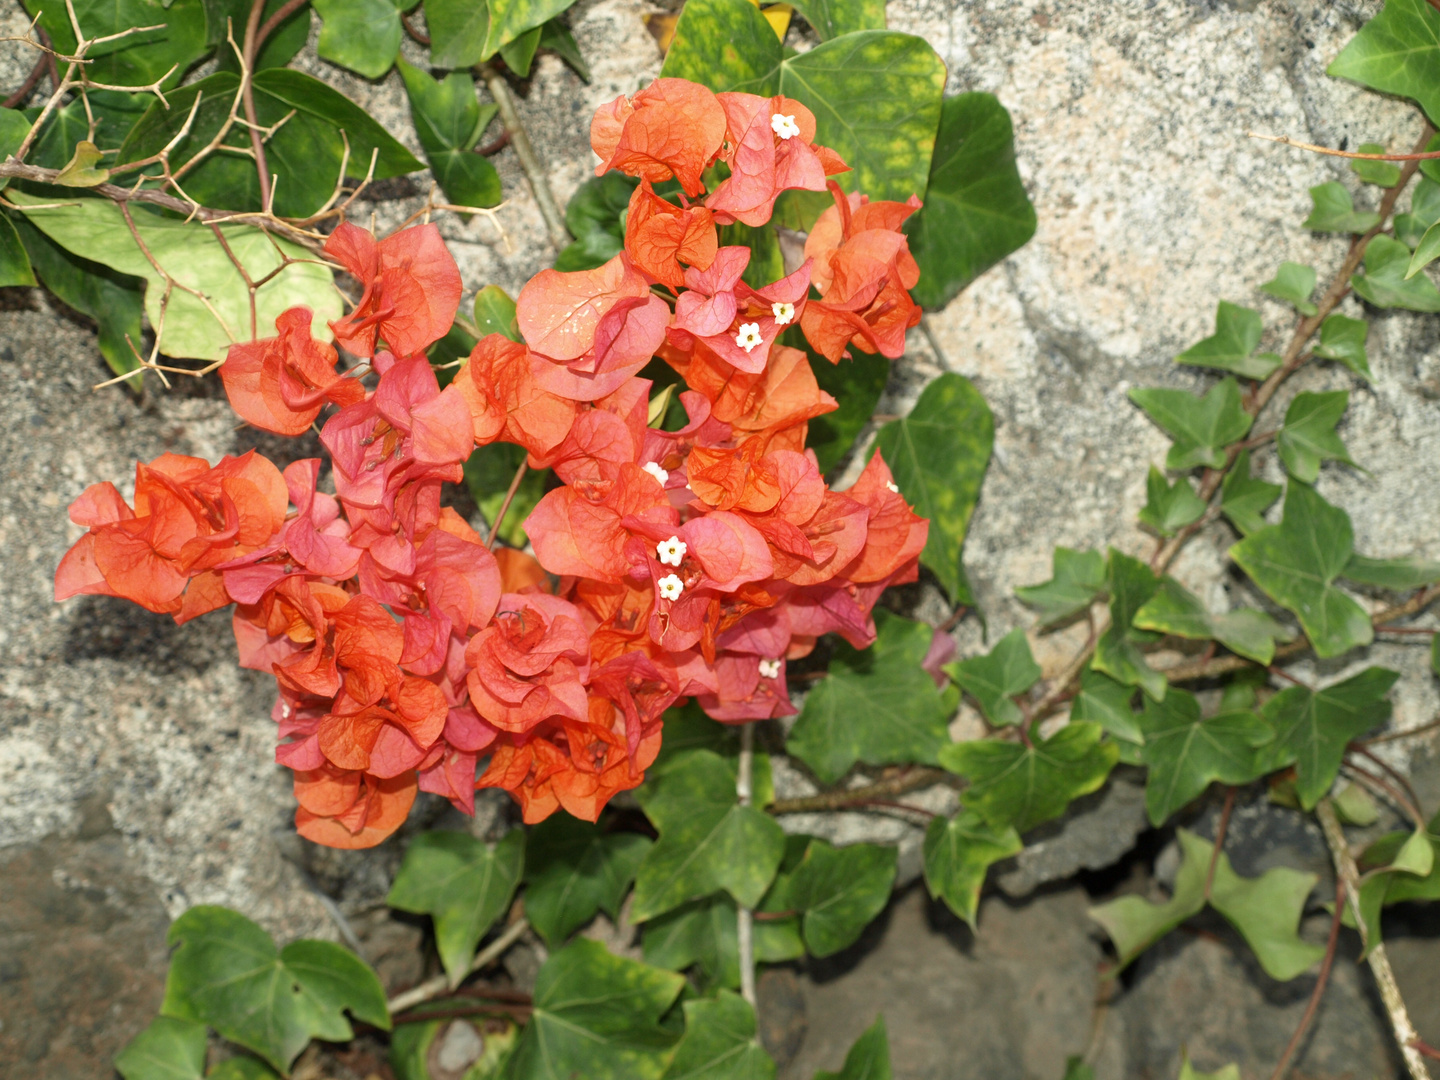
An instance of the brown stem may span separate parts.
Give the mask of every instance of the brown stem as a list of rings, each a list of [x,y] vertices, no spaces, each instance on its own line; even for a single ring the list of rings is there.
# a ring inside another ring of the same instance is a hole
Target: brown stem
[[[1335,910],[1324,956],[1315,986],[1299,1023],[1269,1080],[1283,1080],[1302,1041],[1313,1021],[1329,979],[1336,953],[1345,900],[1344,883],[1337,878],[1336,889]]]
[[[1425,822],[1419,809],[1400,791],[1382,777],[1371,772],[1353,761],[1347,760],[1344,764],[1345,768],[1373,792],[1387,799],[1400,808],[1410,817],[1417,830],[1425,828]]]
[[[1369,746],[1389,742],[1420,735],[1440,728],[1440,717],[1414,728],[1391,732],[1376,736],[1360,741],[1362,745]]]
[[[255,36],[255,52],[257,56],[264,44],[277,27],[303,6],[310,0],[288,0],[280,8],[260,25]]]
[[[1210,897],[1219,859],[1223,850],[1225,839],[1236,798],[1236,789],[1232,786],[1227,788],[1225,799],[1217,827],[1215,839],[1204,888],[1204,897],[1208,901]]]
[[[522,461],[513,478],[487,538],[486,544],[487,548],[492,551],[501,526],[528,468],[528,461]]]
[[[497,153],[511,142],[511,133],[507,130],[501,133],[497,138],[488,143],[474,147],[472,151],[485,157]]]
[[[255,58],[258,50],[258,30],[266,0],[253,0],[247,22],[242,50],[243,70],[242,99],[258,176],[262,210],[271,211],[270,179],[263,141],[258,125],[253,92],[253,75]]]
[[[513,97],[505,78],[490,64],[482,62],[476,68],[485,82],[497,107],[504,127],[510,134],[513,146],[528,180],[549,237],[557,252],[572,242],[561,212],[548,183],[544,169],[519,118]]]
[[[864,804],[875,799],[884,799],[928,787],[945,780],[950,775],[942,769],[925,767],[913,767],[895,776],[860,788],[819,793],[815,795],[777,800],[765,808],[771,814],[809,813],[843,809]]]
[[[1364,744],[1352,741],[1347,746],[1347,752],[1357,753],[1366,758],[1382,769],[1407,793],[1412,807],[1424,817],[1420,799],[1407,777],[1398,770],[1374,753]]]
[[[1417,1036],[1409,1045],[1418,1052],[1424,1056],[1431,1059],[1440,1060],[1440,1050],[1430,1045]]]
[[[1320,800],[1315,811],[1321,825],[1335,864],[1337,878],[1341,881],[1361,939],[1367,949],[1366,958],[1376,981],[1382,1001],[1407,1068],[1413,1080],[1432,1080],[1423,1056],[1413,1046],[1419,1038],[1395,979],[1383,941],[1369,941],[1367,925],[1359,907],[1360,888],[1358,871],[1334,807],[1328,797]]]
[[[396,1025],[462,1017],[490,1015],[504,1015],[509,1016],[521,1023],[528,1021],[533,1012],[533,1006],[492,1002],[488,1003],[457,1003],[434,1009],[422,1007],[394,1016],[391,1021]]]
[[[420,45],[428,47],[431,43],[430,37],[414,28],[409,19],[409,13],[401,13],[400,18],[404,29],[409,36]]]
[[[918,806],[898,801],[880,798],[868,798],[855,802],[855,806],[873,806],[893,809],[922,815],[932,819],[939,816],[937,812]]]

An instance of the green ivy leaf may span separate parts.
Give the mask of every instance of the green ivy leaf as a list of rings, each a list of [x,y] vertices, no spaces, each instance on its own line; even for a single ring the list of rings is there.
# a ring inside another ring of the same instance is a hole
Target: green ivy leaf
[[[758,1041],[755,1014],[751,1006],[736,994],[723,990],[712,1000],[686,1001],[683,1005],[685,1020],[685,1032],[663,1080],[774,1080],[777,1067]]]
[[[1053,624],[1085,610],[1105,589],[1105,559],[1099,552],[1091,551],[1082,552],[1058,546],[1052,555],[1052,579],[1039,585],[1015,588],[1015,592],[1018,598],[1039,611],[1042,626]]]
[[[815,31],[818,38],[823,42],[850,32],[874,29],[882,30],[886,28],[886,12],[883,0],[800,0],[792,5]]]
[[[165,78],[164,87],[175,87],[189,67],[210,49],[204,0],[74,0],[74,14],[86,38],[92,40],[141,27],[159,27],[91,49],[85,71],[88,79],[97,83],[144,86]],[[78,44],[65,5],[42,0],[26,0],[25,8],[51,37],[54,50],[61,55],[73,55]]]
[[[1153,700],[1163,700],[1166,689],[1166,677],[1149,667],[1139,646],[1158,640],[1156,633],[1133,627],[1134,617],[1158,590],[1159,580],[1146,564],[1110,549],[1107,582],[1112,599],[1110,606],[1111,624],[1098,641],[1092,667],[1127,686],[1140,686]]]
[[[380,79],[389,71],[397,57],[402,36],[400,13],[394,0],[313,0],[313,6],[323,21],[317,45],[318,56],[370,79]]]
[[[703,899],[687,903],[645,922],[641,938],[645,962],[675,972],[697,967],[703,986],[735,989],[740,986],[737,904],[727,894],[718,893]],[[755,960],[762,963],[779,963],[797,959],[805,954],[798,915],[784,918],[756,920],[752,928]]]
[[[858,760],[870,764],[935,763],[938,750],[949,742],[947,728],[956,694],[944,695],[920,666],[934,634],[930,627],[880,610],[876,612],[877,640],[868,650],[856,650],[838,641],[828,675],[811,688],[787,740],[787,752],[805,762],[822,782],[832,783],[842,778]]]
[[[967,808],[977,811],[990,825],[1000,829],[1013,825],[1021,833],[1063,814],[1071,801],[1102,786],[1116,762],[1118,751],[1113,743],[1100,741],[1103,733],[1098,724],[1072,722],[1045,740],[1036,741],[1033,746],[994,739],[982,739],[946,746],[940,753],[941,765],[971,781],[963,796]]]
[[[574,0],[489,0],[483,4],[470,0],[427,0],[425,12],[431,39],[431,62],[435,67],[445,69],[464,69],[491,58],[504,46],[565,11]]]
[[[803,913],[802,930],[807,949],[814,957],[826,957],[842,950],[855,942],[868,924],[883,910],[889,899],[896,874],[898,852],[895,847],[860,843],[838,848],[821,839],[813,839],[789,883],[787,895],[791,907]]]
[[[972,92],[943,100],[927,188],[923,191],[925,206],[905,224],[911,251],[921,269],[920,281],[911,292],[917,302],[928,308],[942,308],[981,273],[1029,241],[1036,229],[1036,217],[1015,163],[1012,118],[993,94]]]
[[[1400,180],[1401,168],[1393,162],[1361,159],[1351,159],[1350,166],[1355,173],[1362,181],[1384,188],[1394,187]],[[1366,142],[1356,148],[1356,153],[1384,155],[1388,152],[1382,144]]]
[[[1364,233],[1379,223],[1379,214],[1372,211],[1356,211],[1349,191],[1340,183],[1332,181],[1310,188],[1313,205],[1312,212],[1303,223],[1303,227],[1315,231],[1359,234]]]
[[[1412,278],[1407,276],[1411,258],[1410,252],[1403,243],[1384,235],[1376,235],[1367,246],[1364,258],[1364,273],[1352,276],[1351,283],[1356,294],[1376,307],[1385,308],[1397,307],[1426,312],[1440,311],[1440,290],[1423,274]]]
[[[1242,1080],[1238,1065],[1231,1063],[1212,1073],[1201,1073],[1192,1067],[1187,1057],[1182,1057],[1181,1070],[1178,1080]]]
[[[1373,667],[1323,690],[1312,691],[1305,687],[1287,687],[1266,702],[1260,714],[1276,730],[1269,768],[1274,770],[1294,763],[1297,775],[1295,787],[1303,807],[1309,811],[1329,790],[1339,770],[1348,741],[1384,723],[1390,717],[1391,705],[1385,698],[1399,674],[1384,668]]]
[[[1217,308],[1215,333],[1178,355],[1176,361],[1184,364],[1230,371],[1245,378],[1264,379],[1280,366],[1280,358],[1271,352],[1253,355],[1262,334],[1262,322],[1258,312],[1221,300]]]
[[[222,360],[231,342],[250,336],[250,293],[246,283],[209,227],[165,218],[135,206],[131,214],[153,257],[178,281],[209,296],[209,305],[177,289],[170,297],[160,348],[168,356]],[[235,257],[246,266],[253,281],[278,271],[256,291],[257,325],[261,335],[272,331],[276,316],[298,303],[311,307],[318,328],[343,314],[339,296],[333,287],[330,269],[315,264],[306,251],[251,226],[220,226]],[[165,284],[134,241],[117,206],[105,199],[85,198],[59,207],[14,191],[9,196],[41,231],[77,255],[147,280],[146,313],[153,325],[158,325]],[[296,261],[281,270],[281,252]]]
[[[36,278],[26,251],[15,226],[8,215],[0,213],[0,287],[13,286],[31,286],[36,284]]]
[[[401,59],[398,64],[405,86],[416,131],[436,179],[452,203],[465,206],[486,207],[497,205],[502,197],[500,178],[489,159],[472,151],[498,110],[494,104],[479,105],[472,77],[466,72],[453,72],[439,82]],[[391,0],[375,0],[389,6]]]
[[[1335,430],[1348,405],[1348,391],[1336,391],[1323,393],[1302,392],[1292,400],[1277,439],[1277,449],[1283,463],[1292,476],[1306,483],[1312,483],[1317,479],[1321,462],[1325,460],[1337,460],[1350,465],[1355,465]]]
[[[246,1055],[236,1055],[218,1063],[206,1073],[206,1080],[279,1080],[278,1075],[259,1059]]]
[[[582,81],[588,84],[591,80],[591,73],[570,30],[558,16],[549,20],[542,26],[539,47],[555,52],[575,71]]]
[[[885,424],[877,434],[874,445],[890,466],[895,482],[917,513],[930,520],[929,537],[920,561],[932,570],[953,600],[967,594],[961,567],[961,550],[993,447],[994,421],[989,407],[970,381],[957,374],[946,372],[926,387],[908,416]]]
[[[817,1072],[813,1080],[892,1080],[888,1037],[884,1019],[882,1015],[855,1042],[847,1054],[843,1067],[839,1073],[824,1071]]]
[[[436,947],[453,988],[467,975],[479,941],[509,906],[520,880],[525,858],[525,834],[518,828],[506,834],[493,848],[465,833],[444,831],[425,832],[411,842],[386,901],[392,907],[418,914],[431,914],[435,925]]]
[[[566,219],[568,230],[576,239],[561,252],[554,265],[557,270],[568,272],[597,268],[624,249],[624,217],[631,196],[638,184],[637,180],[613,170],[599,177],[592,177],[580,185],[567,206]]]
[[[1138,515],[1140,522],[1162,536],[1171,536],[1180,529],[1198,520],[1205,512],[1206,504],[1195,492],[1188,478],[1182,475],[1172,484],[1167,482],[1163,473],[1152,465],[1147,476],[1147,502]]]
[[[966,809],[952,818],[937,817],[930,822],[924,838],[923,859],[925,880],[932,899],[943,899],[950,909],[975,929],[980,892],[989,868],[993,863],[1017,854],[1023,849],[1023,843],[1013,827],[998,829],[988,825],[977,812]]]
[[[723,889],[742,904],[752,907],[759,902],[775,875],[784,851],[784,834],[777,822],[757,808],[739,806],[735,790],[735,770],[712,750],[694,750],[636,791],[642,806],[660,835],[641,863],[635,887],[632,918],[641,922],[683,903]]]
[[[867,30],[843,35],[780,63],[778,92],[805,104],[817,117],[816,141],[835,150],[854,170],[836,178],[843,188],[865,192],[872,199],[902,200],[925,194],[941,116],[945,65],[924,38],[885,30]]]
[[[1440,563],[1419,559],[1376,559],[1352,554],[1340,575],[1353,582],[1375,586],[1397,592],[1406,592],[1440,581]]]
[[[1152,825],[1159,828],[1171,815],[1201,795],[1213,780],[1232,785],[1248,783],[1268,771],[1257,749],[1267,743],[1274,735],[1268,725],[1249,711],[1225,712],[1202,721],[1198,699],[1186,691],[1172,688],[1163,702],[1146,701],[1140,721],[1145,736],[1141,757],[1149,769],[1146,786],[1147,814]]]
[[[925,192],[940,119],[945,69],[932,47],[921,38],[881,29],[847,33],[806,52],[785,56],[773,29],[755,5],[745,0],[695,0],[684,7],[660,75],[697,81],[716,91],[744,91],[764,95],[782,94],[804,103],[817,117],[816,141],[835,150],[854,170],[837,178],[846,190],[862,190],[873,199],[903,200]]]
[[[1433,223],[1423,234],[1418,241],[1406,270],[1405,277],[1407,281],[1413,278],[1440,255],[1440,230]]]
[[[1221,487],[1221,510],[1243,536],[1247,536],[1266,527],[1263,515],[1281,494],[1283,487],[1252,477],[1250,469],[1250,450],[1244,450],[1238,454]]]
[[[776,73],[783,59],[782,47],[775,33],[756,5],[743,0],[687,0],[676,25],[675,34],[662,66],[661,77],[676,77],[703,84],[715,91],[745,91],[764,95],[776,93]],[[823,138],[816,139],[827,146]]]
[[[162,1015],[207,1024],[228,1040],[255,1051],[283,1072],[312,1038],[347,1042],[353,1035],[345,1010],[360,1020],[388,1031],[390,1023],[383,990],[373,971],[350,951],[329,942],[306,940],[293,942],[278,952],[266,931],[236,912],[211,905],[190,908],[170,926],[166,942],[175,948],[166,982]]]
[[[1000,640],[988,654],[947,665],[946,670],[957,683],[975,699],[990,723],[1000,726],[1019,724],[1024,718],[1024,713],[1012,698],[1032,687],[1042,674],[1040,667],[1036,664],[1023,631],[1016,628]]]
[[[1226,378],[1214,386],[1201,398],[1187,391],[1158,388],[1131,389],[1130,399],[1142,407],[1153,421],[1175,440],[1167,456],[1166,468],[1173,471],[1183,471],[1199,466],[1221,469],[1226,461],[1226,447],[1245,437],[1254,420],[1243,408],[1238,383],[1232,378]]]
[[[526,916],[551,949],[559,946],[572,932],[589,922],[602,909],[613,919],[618,918],[619,906],[652,842],[637,833],[612,832],[558,813],[531,829],[525,854]]]
[[[1242,609],[1213,616],[1199,598],[1167,575],[1162,580],[1154,596],[1137,612],[1133,623],[1137,627],[1195,640],[1217,640],[1239,655],[1268,666],[1273,658],[1276,639],[1287,641],[1295,636],[1269,615],[1254,609]]]
[[[1322,323],[1319,342],[1312,350],[1316,357],[1338,361],[1368,381],[1373,381],[1373,375],[1369,367],[1365,347],[1369,325],[1363,320],[1352,319],[1339,314],[1332,314]]]
[[[1422,176],[1412,192],[1410,212],[1395,215],[1393,219],[1394,235],[1414,251],[1426,232],[1440,217],[1440,185],[1427,176]],[[1422,172],[1429,162],[1421,162]],[[1431,147],[1436,146],[1436,140],[1431,139]]]
[[[543,28],[536,26],[500,48],[499,52],[507,67],[519,78],[528,78],[535,53],[539,46]]]
[[[151,1023],[128,1043],[115,1058],[115,1068],[125,1080],[199,1080],[203,1077],[207,1046],[207,1034],[205,1024],[158,1015]]]
[[[522,340],[516,322],[516,302],[498,285],[486,285],[477,291],[473,304],[474,321],[482,336],[498,332],[516,342]]]
[[[1316,876],[1278,866],[1258,878],[1248,879],[1235,874],[1224,852],[1214,859],[1215,870],[1210,903],[1242,934],[1269,976],[1284,981],[1301,974],[1323,955],[1323,948],[1301,941],[1296,929]],[[1176,926],[1205,907],[1205,886],[1215,846],[1182,828],[1176,832],[1184,856],[1170,901],[1157,905],[1131,895],[1091,909],[1089,914],[1109,933],[1123,967]]]
[[[1315,288],[1317,278],[1315,270],[1308,266],[1287,261],[1281,264],[1274,278],[1260,286],[1262,291],[1276,298],[1289,302],[1304,316],[1314,316],[1319,309],[1309,300]]]
[[[1353,532],[1348,513],[1329,504],[1308,486],[1292,481],[1287,488],[1282,521],[1254,532],[1229,550],[1230,556],[1272,599],[1296,614],[1320,658],[1329,658],[1373,641],[1373,630],[1368,615],[1355,601],[1333,586],[1333,580],[1343,572],[1353,551]]]
[[[781,339],[784,344],[805,349],[818,385],[835,399],[839,406],[836,411],[812,418],[808,424],[807,447],[815,452],[821,473],[827,473],[849,454],[857,438],[871,418],[889,377],[890,361],[878,354],[852,350],[852,356],[833,365],[809,349],[802,333],[789,333]]]
[[[505,1072],[509,1080],[563,1080],[582,1076],[589,1080],[659,1080],[668,1065],[675,1039],[659,1021],[671,1008],[684,986],[684,977],[611,954],[601,943],[581,938],[550,957],[537,976],[533,999],[534,1009]]]
[[[143,288],[141,279],[118,273],[109,267],[84,259],[68,251],[20,216],[10,219],[25,248],[31,267],[40,281],[67,305],[97,322],[99,350],[113,372],[120,375],[133,370],[140,365],[126,338],[137,348],[143,348],[142,332]]]
[[[1135,690],[1131,688],[1100,672],[1087,668],[1082,676],[1080,688],[1071,706],[1070,720],[1097,723],[1109,735],[1121,743],[1122,761],[1126,761],[1127,747],[1138,748],[1144,740],[1138,716],[1131,705]],[[1133,749],[1134,760],[1126,763],[1138,763],[1138,749]]]
[[[1376,16],[1369,20],[1327,69],[1329,75],[1354,80],[1373,89],[1415,99],[1433,119],[1440,116],[1440,16],[1423,0],[1389,0]]]

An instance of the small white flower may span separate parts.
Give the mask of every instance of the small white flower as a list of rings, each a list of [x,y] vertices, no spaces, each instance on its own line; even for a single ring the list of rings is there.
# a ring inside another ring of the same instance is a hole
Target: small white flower
[[[742,323],[736,337],[736,344],[748,353],[761,344],[763,340],[758,323]]]
[[[671,574],[659,579],[657,584],[661,597],[666,600],[673,601],[679,598],[683,590],[683,583],[677,575]]]
[[[772,115],[771,126],[775,134],[782,140],[787,140],[800,134],[800,130],[793,115],[784,115],[777,113]]]
[[[656,462],[653,461],[643,464],[642,469],[653,477],[663,486],[667,483],[669,474],[661,465]]]
[[[899,493],[900,490],[896,484],[892,481],[887,481],[886,486],[889,491],[893,493]]]
[[[794,319],[794,305],[791,303],[785,303],[777,302],[772,304],[772,312],[774,316],[776,324],[781,326],[789,324]]]
[[[759,662],[759,673],[761,677],[768,679],[773,679],[778,678],[781,670],[781,660],[777,659],[766,659]]]
[[[687,551],[687,544],[676,536],[673,536],[657,545],[657,557],[662,564],[679,568]]]

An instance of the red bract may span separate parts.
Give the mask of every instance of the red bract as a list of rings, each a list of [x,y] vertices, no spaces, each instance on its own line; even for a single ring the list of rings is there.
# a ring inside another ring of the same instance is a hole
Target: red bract
[[[364,290],[352,314],[330,325],[340,346],[362,357],[374,355],[377,336],[398,356],[407,356],[420,352],[449,331],[463,290],[459,272],[433,223],[404,229],[379,242],[367,231],[343,222],[328,239],[325,252],[343,266],[361,285]]]
[[[615,793],[639,786],[660,748],[665,709],[692,696],[713,718],[733,724],[792,714],[784,666],[831,632],[862,648],[875,637],[870,612],[888,584],[914,580],[928,525],[910,510],[878,452],[849,491],[831,491],[806,443],[809,420],[838,408],[818,384],[806,352],[778,342],[794,326],[832,362],[852,346],[896,357],[919,313],[907,292],[918,275],[900,226],[917,205],[840,194],[808,235],[805,262],[778,280],[751,287],[749,247],[718,245],[716,224],[764,225],[783,190],[819,190],[846,165],[815,140],[815,119],[802,104],[663,79],[598,111],[591,138],[602,164],[642,179],[630,202],[623,252],[593,271],[538,273],[517,298],[518,341],[486,335],[443,389],[423,351],[452,327],[461,279],[434,226],[406,229],[380,241],[343,223],[325,247],[364,290],[350,315],[331,324],[339,346],[369,361],[342,377],[335,348],[311,337],[309,311],[295,307],[278,318],[276,337],[234,345],[221,372],[233,408],[255,427],[297,435],[318,421],[329,461],[300,459],[281,472],[255,453],[210,464],[169,454],[137,469],[133,507],[108,482],[89,487],[70,509],[84,533],[57,570],[56,599],[83,593],[123,596],[182,621],[231,603],[240,664],[276,677],[277,762],[294,771],[297,831],[315,842],[348,849],[376,845],[399,828],[420,789],[473,813],[476,788],[504,787],[533,823],[560,809],[592,822]],[[548,489],[523,524],[535,555],[488,545],[441,497],[475,447],[501,441],[523,447],[529,468],[554,470]],[[637,374],[658,354],[680,377],[686,424],[673,431],[650,425],[652,383]],[[729,174],[707,195],[701,174],[720,160]],[[653,188],[673,176],[684,191],[671,199]]]

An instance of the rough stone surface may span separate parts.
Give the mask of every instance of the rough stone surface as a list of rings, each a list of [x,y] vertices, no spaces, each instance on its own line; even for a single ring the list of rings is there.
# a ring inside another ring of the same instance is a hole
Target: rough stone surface
[[[950,90],[994,90],[1014,115],[1020,168],[1040,216],[1036,239],[931,319],[943,356],[917,334],[880,410],[903,413],[927,379],[948,368],[972,377],[996,413],[996,451],[966,549],[966,566],[994,635],[1034,623],[1011,589],[1047,578],[1054,544],[1148,553],[1154,541],[1135,527],[1147,461],[1161,461],[1166,441],[1124,397],[1133,385],[1203,386],[1210,377],[1170,363],[1174,354],[1209,332],[1217,299],[1257,306],[1267,319],[1266,347],[1283,346],[1290,310],[1256,291],[1283,258],[1310,263],[1325,277],[1342,259],[1345,240],[1303,232],[1308,185],[1337,178],[1374,204],[1342,164],[1244,138],[1249,129],[1322,142],[1412,144],[1420,121],[1410,106],[1325,77],[1322,70],[1379,0],[893,0],[890,25],[927,36],[950,65]],[[165,919],[203,901],[234,905],[281,938],[336,933],[315,888],[338,900],[393,988],[414,981],[415,925],[375,915],[408,834],[448,819],[446,805],[426,796],[401,837],[370,853],[327,852],[293,840],[288,775],[273,764],[269,679],[237,669],[226,618],[214,615],[184,628],[104,597],[51,603],[53,568],[76,535],[63,509],[89,483],[127,478],[134,462],[168,450],[214,458],[259,444],[280,462],[317,452],[313,440],[285,443],[238,430],[214,380],[144,397],[88,389],[105,376],[89,327],[35,290],[0,291],[0,541],[4,541],[7,617],[0,625],[0,962],[0,1074],[95,1075],[159,999]],[[844,1047],[885,1002],[900,1076],[1054,1077],[1088,1039],[1097,947],[1076,891],[1041,892],[1021,906],[987,899],[978,940],[926,905],[916,889],[874,933],[887,943],[904,929],[917,951],[889,960],[882,946],[815,977],[807,988],[812,1029],[790,1074],[838,1065]],[[1361,553],[1439,557],[1440,323],[1426,315],[1368,312],[1373,387],[1330,365],[1306,369],[1271,408],[1276,418],[1294,391],[1351,387],[1352,407],[1340,431],[1365,472],[1327,465],[1318,488],[1352,514]],[[1271,1060],[1305,989],[1277,992],[1205,936],[1166,943],[1113,1012],[1097,1061],[1102,1076],[1173,1076],[1178,1045],[1188,1043],[1201,1066]],[[562,204],[591,171],[587,135],[592,108],[656,74],[661,57],[642,23],[643,0],[580,0],[570,18],[596,78],[587,86],[550,55],[519,88],[519,106]],[[494,282],[514,291],[554,257],[512,148],[496,155],[507,200],[492,216],[436,215],[470,290]],[[1394,725],[1414,727],[1436,715],[1440,700],[1420,648],[1386,642],[1340,662],[1302,664],[1306,677],[1331,680],[1372,662],[1401,670]],[[1001,877],[1016,893],[1098,863],[1130,841],[1097,835],[1098,817],[1064,825],[1101,845],[1048,839]],[[1174,572],[1214,608],[1263,603],[1224,559],[1233,535],[1219,524],[1197,536]],[[368,83],[313,58],[314,37],[301,65],[345,91],[417,150],[399,77]],[[1414,949],[1395,949],[1403,983],[1415,987],[1422,1032],[1438,1042],[1432,926],[1417,918],[1397,926]],[[1341,1032],[1299,1063],[1305,1075],[1369,1075],[1390,1068],[1381,1036]],[[835,838],[899,841],[905,879],[918,872],[918,828],[898,819],[854,814],[791,824]],[[423,210],[431,186],[425,174],[376,186],[356,216],[386,229]],[[1440,795],[1440,771],[1424,738],[1383,748],[1402,767],[1416,752],[1417,784],[1432,806]],[[1046,672],[1056,671],[1083,641],[1083,627],[1031,639]],[[1340,971],[1326,1010],[1368,1009],[1365,977]],[[492,836],[515,818],[501,797],[482,801],[476,833]],[[33,57],[0,42],[2,85],[21,81]],[[969,619],[956,631],[964,653],[982,648],[979,625]],[[31,1022],[16,1001],[53,1002],[52,1018]],[[954,796],[941,789],[910,800],[944,811]],[[934,589],[919,589],[920,611],[944,618]],[[814,1017],[830,1009],[845,1022],[817,1036]],[[40,985],[55,972],[80,969],[95,977]],[[22,15],[0,16],[0,37],[22,31]],[[932,920],[957,947],[936,948]]]

